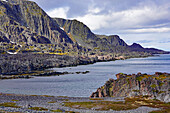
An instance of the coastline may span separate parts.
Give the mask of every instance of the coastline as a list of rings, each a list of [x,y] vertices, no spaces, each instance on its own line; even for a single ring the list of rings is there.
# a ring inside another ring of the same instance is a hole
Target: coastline
[[[141,112],[152,113],[152,111],[155,111],[160,112],[169,110],[168,105],[169,107],[169,103],[160,102],[160,101],[152,99],[146,98],[145,96],[141,97],[105,97],[99,98],[79,97],[72,97],[60,96],[40,95],[35,95],[15,94],[10,94],[0,93],[0,112],[4,113],[7,112],[41,112],[45,113],[58,112],[69,112],[67,113],[74,112],[79,112],[83,113],[87,112],[100,113],[114,113],[112,112],[118,113],[122,113],[135,112],[133,113]],[[104,104],[104,108],[102,107]],[[116,107],[113,106],[117,105],[116,106]],[[112,106],[107,106],[110,105]]]
[[[75,56],[70,56],[50,55],[46,55],[52,57],[49,62],[51,63],[47,63],[46,60],[47,60],[46,57],[43,59],[42,59],[38,56],[41,59],[37,59],[41,61],[41,63],[35,66],[32,66],[34,62],[34,61],[30,61],[30,60],[31,58],[28,59],[29,63],[27,64],[27,68],[29,68],[25,71],[15,70],[12,73],[8,71],[7,73],[2,73],[2,67],[1,68],[0,72],[1,70],[0,80],[7,79],[27,79],[32,78],[35,76],[53,76],[57,76],[67,74],[71,74],[67,72],[62,72],[48,71],[47,69],[55,68],[72,67],[78,66],[81,65],[86,65],[93,64],[99,62],[106,62],[118,60],[124,60],[134,58],[145,58],[155,56],[154,54],[152,55],[144,55],[146,56],[141,55],[137,56],[125,57],[122,56],[113,58],[114,57],[107,58],[107,59],[95,57]],[[18,60],[20,60],[24,56],[27,56],[27,54],[20,54],[20,56]],[[7,65],[9,64],[6,69],[7,70],[13,70],[11,69],[7,69],[10,68],[13,66],[10,67],[10,63],[4,63]],[[19,63],[19,67],[18,64],[17,65],[20,69],[21,65]],[[16,56],[19,57],[16,54],[14,57]],[[35,56],[33,57],[36,57],[36,55],[34,54]],[[45,54],[42,56],[46,56]],[[11,55],[9,55],[10,57],[11,57]],[[59,61],[56,60],[60,59],[59,60]],[[64,60],[67,59],[66,61]],[[20,63],[23,64],[22,62]],[[7,54],[6,56],[8,56]],[[13,56],[12,54],[12,58]],[[30,56],[29,54],[28,56]],[[55,58],[55,62],[54,60]],[[24,60],[23,62],[25,62]],[[46,63],[43,63],[44,62]],[[2,66],[2,63],[1,65]]]
[[[40,112],[47,113],[58,112],[79,113],[79,112],[83,113],[87,112],[100,113],[119,113],[140,112],[145,112],[145,113],[157,110],[160,110],[160,108],[155,108],[147,106],[142,106],[129,108],[125,110],[123,108],[121,109],[113,109],[103,110],[94,106],[95,107],[89,108],[80,108],[80,106],[79,105],[71,107],[70,105],[70,107],[66,104],[73,103],[94,103],[98,102],[98,103],[102,102],[106,103],[110,102],[111,103],[118,103],[125,102],[124,98],[109,98],[95,99],[91,99],[87,97],[82,98],[78,97],[69,97],[57,96],[59,97],[44,95],[24,95],[8,94],[0,93],[0,99],[1,97],[0,104],[0,112],[4,113],[7,112]]]

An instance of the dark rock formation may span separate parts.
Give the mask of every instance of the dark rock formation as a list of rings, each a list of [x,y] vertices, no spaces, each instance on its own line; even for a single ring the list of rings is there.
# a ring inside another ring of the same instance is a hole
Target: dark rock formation
[[[96,92],[92,93],[91,98],[100,97],[125,97],[144,96],[148,96],[153,99],[157,99],[166,102],[170,102],[170,74],[166,73],[163,73],[157,72],[153,75],[142,74],[140,73],[136,74],[128,75],[122,73],[116,74],[117,80],[111,79],[105,83],[105,85],[99,88],[98,88]]]
[[[66,33],[70,36],[73,41],[78,43],[80,45],[84,47],[87,47],[93,49],[95,48],[104,51],[110,51],[115,52],[123,50],[127,47],[127,44],[117,35],[106,36],[104,35],[97,35],[92,32],[91,31],[86,25],[81,22],[80,22],[76,20],[68,20],[60,18],[55,18],[55,19],[59,26],[63,28]]]
[[[76,50],[82,52],[92,51],[97,53],[101,53],[106,52],[105,54],[109,53],[113,53],[117,54],[120,53],[122,54],[132,52],[136,52],[159,53],[163,53],[165,52],[154,49],[146,49],[136,44],[131,45],[133,46],[129,46],[117,35],[110,35],[112,36],[98,35],[94,34],[85,24],[76,20],[69,20],[58,18],[54,18],[54,19],[49,16],[34,2],[27,0],[7,0],[5,1],[0,1],[0,42],[14,43],[19,44],[26,44],[30,45],[37,44],[51,44],[59,46],[62,49],[66,51],[74,51]],[[51,47],[53,49],[57,49],[52,47]]]
[[[15,42],[24,42],[29,44],[36,43],[48,44],[49,43],[65,43],[65,42],[69,43],[73,43],[72,41],[63,30],[61,30],[57,23],[42,10],[35,2],[24,0],[5,0],[8,2],[2,1],[0,1],[0,41],[10,41],[8,40]]]
[[[164,51],[156,49],[152,49],[144,48],[139,44],[135,43],[129,46],[117,35],[112,35],[108,36],[104,35],[99,35],[95,34],[84,24],[83,23],[76,20],[69,20],[60,18],[56,18],[54,19],[57,23],[68,35],[72,40],[73,42],[77,42],[80,46],[87,48],[93,49],[106,52],[122,53],[135,52],[140,52],[155,53],[159,54],[160,53],[165,53]]]
[[[74,57],[63,55],[62,56],[60,55],[40,54],[33,54],[29,53],[31,54],[20,54],[12,55],[4,54],[0,54],[0,74],[5,75],[19,74],[30,73],[33,71],[40,71],[48,68],[59,67],[74,66],[79,65],[83,65],[93,63],[97,61],[97,59],[91,59],[87,57]]]
[[[168,53],[170,52],[165,52],[165,51],[153,48],[145,48],[140,45],[141,44],[133,43],[133,44],[129,46],[129,50],[132,51],[138,52],[136,51],[141,52],[146,52],[155,54],[160,53],[158,54],[164,53]]]

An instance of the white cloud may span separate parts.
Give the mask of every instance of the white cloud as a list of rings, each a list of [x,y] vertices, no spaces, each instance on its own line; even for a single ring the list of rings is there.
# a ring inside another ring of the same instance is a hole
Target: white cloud
[[[67,14],[70,8],[68,7],[59,7],[61,8],[56,8],[47,12],[48,15],[52,17],[66,18],[67,18]]]
[[[165,50],[169,50],[170,52],[170,42],[169,44],[170,40],[170,34],[168,33],[163,32],[161,33],[151,33],[135,34],[120,34],[120,37],[126,42],[130,45],[135,42],[138,43],[139,43],[144,47],[153,48],[157,48]]]
[[[92,13],[96,14],[101,12],[102,10],[102,8],[101,8],[95,7],[97,8],[90,8],[88,9],[88,13]]]
[[[170,32],[170,28],[163,27],[161,28],[149,28],[139,29],[125,30],[126,32],[131,33],[155,33],[153,32],[157,33],[168,32]]]
[[[148,25],[148,23],[152,23],[152,22],[161,20],[162,19],[166,19],[170,20],[170,17],[168,9],[169,7],[147,6],[143,6],[145,7],[135,7],[132,9],[122,11],[118,12],[111,11],[110,10],[108,14],[96,14],[93,12],[99,12],[100,10],[101,9],[96,9],[92,11],[90,10],[88,14],[87,14],[82,17],[76,17],[77,20],[81,21],[91,28],[93,31],[102,29],[106,29],[121,31],[126,30],[132,28],[142,27]],[[153,32],[160,31],[170,31],[166,28],[163,28],[159,30],[157,29],[150,29],[150,31],[155,31]],[[145,31],[145,29],[142,30]]]

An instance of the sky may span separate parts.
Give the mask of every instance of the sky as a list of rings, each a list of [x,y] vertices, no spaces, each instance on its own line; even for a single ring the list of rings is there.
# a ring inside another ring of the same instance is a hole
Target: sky
[[[152,47],[170,51],[170,0],[31,0],[34,1],[44,10],[52,17],[55,17],[69,19],[76,19],[82,22],[88,26],[95,34],[115,35],[119,35],[127,44],[138,43],[145,47]]]

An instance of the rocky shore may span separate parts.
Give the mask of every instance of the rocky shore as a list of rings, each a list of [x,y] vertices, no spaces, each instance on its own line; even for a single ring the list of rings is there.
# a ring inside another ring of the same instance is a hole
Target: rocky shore
[[[160,110],[160,108],[156,108],[145,106],[141,106],[129,108],[127,110],[121,109],[115,109],[112,107],[108,108],[108,110],[104,110],[100,109],[103,107],[100,105],[96,106],[92,106],[89,108],[85,108],[85,106],[80,106],[83,105],[85,102],[87,105],[91,103],[96,103],[96,102],[100,104],[101,101],[105,103],[107,103],[109,102],[113,104],[113,106],[118,106],[119,104],[122,105],[121,103],[125,102],[124,98],[104,98],[96,100],[91,99],[87,97],[81,97],[83,98],[77,97],[57,97],[45,95],[37,96],[39,95],[26,95],[6,94],[0,94],[0,112],[4,113],[8,112],[12,112],[27,113],[25,112],[32,113],[49,113],[58,112],[77,113],[121,113],[127,113],[131,112],[136,113],[146,113],[157,110]],[[69,106],[69,104],[73,105],[74,106]],[[77,105],[74,104],[77,103]],[[118,103],[116,104],[113,103]]]
[[[23,53],[21,54],[12,54],[14,55],[6,54],[0,54],[0,79],[10,79],[25,78],[29,78],[32,76],[42,76],[59,75],[68,74],[66,71],[65,73],[59,72],[52,72],[46,71],[46,69],[59,67],[58,68],[64,67],[68,67],[80,65],[84,65],[91,64],[96,62],[100,62],[118,60],[122,60],[135,57],[147,57],[152,55],[150,54],[140,54],[129,56],[121,56],[117,57],[109,56],[97,56],[93,55],[87,56],[72,56],[64,55],[46,54],[39,54],[27,53]]]
[[[132,74],[128,75],[126,74],[120,73],[116,75],[117,79],[116,80],[112,79],[111,79],[105,83],[106,84],[99,88],[98,88],[96,92],[92,93],[91,98],[102,97],[129,97],[142,96],[146,96],[150,98],[151,99],[156,99],[165,102],[170,102],[170,75],[169,73],[165,73],[157,72],[153,75],[137,73],[139,74]]]
[[[0,74],[3,75],[17,75],[21,74],[22,75],[30,73],[37,71],[43,71],[46,69],[56,67],[64,67],[73,66],[89,64],[97,62],[97,59],[95,58],[83,57],[79,56],[81,57],[76,56],[78,57],[64,55],[60,55],[42,54],[35,54],[30,53],[26,54],[20,54],[12,55],[4,54],[0,54]],[[53,74],[56,72],[52,73]]]

